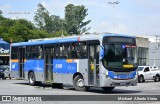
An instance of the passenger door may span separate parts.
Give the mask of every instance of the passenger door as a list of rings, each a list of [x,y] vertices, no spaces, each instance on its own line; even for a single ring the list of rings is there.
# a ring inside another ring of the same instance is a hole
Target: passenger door
[[[99,41],[95,41],[88,44],[88,84],[91,85],[98,86],[100,84],[99,81],[99,48],[100,44],[99,46]]]
[[[45,66],[44,64],[45,68],[44,67],[45,70],[44,71],[45,81],[50,83],[53,82],[53,63],[54,51],[54,47],[45,47],[44,50],[45,48],[44,54],[44,58]]]
[[[24,73],[24,69],[25,55],[25,48],[20,48],[18,49],[19,57],[18,55],[19,65],[19,69],[18,71],[19,75],[20,80],[21,79],[25,78]]]

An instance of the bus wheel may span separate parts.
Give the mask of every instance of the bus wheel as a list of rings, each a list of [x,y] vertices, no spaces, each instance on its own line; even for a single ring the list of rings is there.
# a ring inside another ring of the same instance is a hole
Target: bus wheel
[[[112,90],[116,87],[103,87],[101,88],[107,92],[113,91]]]
[[[37,84],[36,83],[35,74],[32,72],[30,72],[29,75],[29,84],[33,86]]]
[[[77,75],[74,79],[74,88],[78,91],[85,91],[89,89],[89,87],[84,86],[84,80],[82,76],[81,75]]]

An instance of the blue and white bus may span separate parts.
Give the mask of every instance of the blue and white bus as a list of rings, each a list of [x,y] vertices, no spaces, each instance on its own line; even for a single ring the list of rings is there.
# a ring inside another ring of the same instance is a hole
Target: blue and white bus
[[[93,86],[100,87],[107,91],[110,91],[115,88],[115,86],[137,86],[137,61],[136,46],[136,42],[135,37],[123,35],[115,34],[102,34],[96,35],[91,35],[73,36],[61,38],[56,38],[48,40],[35,41],[29,42],[13,43],[11,49],[11,60],[10,67],[12,72],[12,76],[18,78],[23,78],[29,81],[30,85],[35,85],[39,82],[57,84],[61,85],[64,84],[68,84],[73,85],[76,90],[87,90],[88,88]]]

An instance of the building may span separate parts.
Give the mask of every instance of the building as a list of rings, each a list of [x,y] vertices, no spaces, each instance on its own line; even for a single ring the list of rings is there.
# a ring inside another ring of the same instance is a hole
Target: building
[[[155,66],[159,66],[160,68],[160,36],[156,35],[155,36],[147,35],[138,35],[141,37],[148,38],[149,42],[148,49],[148,53],[144,52],[143,51],[138,53],[138,54],[145,54],[143,55],[142,56],[145,57],[145,55],[147,59],[147,55],[146,54],[148,54],[148,63],[145,65]],[[139,56],[140,60],[142,58],[140,57],[141,55]],[[140,63],[140,64],[144,65],[141,63]],[[141,47],[140,45],[139,47]]]
[[[160,67],[160,36],[152,36],[154,37],[150,37],[149,40],[150,41],[149,46],[149,65],[152,66],[156,66]]]
[[[149,65],[149,53],[148,55],[149,51],[149,39],[147,38],[140,37],[136,37],[137,50],[137,54],[138,64],[140,66],[145,65]]]

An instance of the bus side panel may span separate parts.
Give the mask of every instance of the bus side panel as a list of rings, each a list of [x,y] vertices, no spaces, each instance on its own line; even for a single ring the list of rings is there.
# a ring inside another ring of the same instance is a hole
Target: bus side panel
[[[53,78],[55,83],[61,83],[73,85],[73,75],[77,72],[81,73],[84,79],[85,83],[85,85],[88,85],[88,73],[87,75],[88,71],[87,73],[88,67],[88,59],[79,59],[81,60],[75,59],[70,59],[66,60],[53,60],[53,73],[54,71]]]
[[[18,68],[19,70],[18,64],[18,60],[14,61],[11,60],[11,77],[18,78],[19,78],[19,73]]]
[[[64,74],[68,73],[72,73],[72,74],[76,72],[77,72],[77,60],[71,59],[65,59],[67,60],[61,59],[53,59],[53,70],[54,68],[53,72],[56,73],[66,73]]]
[[[82,73],[86,87],[88,84],[88,59],[80,59],[79,61],[78,68],[78,72]]]
[[[24,65],[25,77],[26,80],[28,80],[28,77],[29,71],[33,71],[35,73],[36,81],[44,81],[44,60],[42,59],[30,59],[26,60],[26,61]]]
[[[73,85],[73,79],[72,81],[73,77],[73,74],[65,73],[67,74],[63,73],[53,73],[53,78],[54,82],[52,83],[61,83],[66,84]]]
[[[73,85],[73,74],[77,72],[77,60],[71,59],[64,59],[66,60],[62,59],[53,59],[53,74],[54,72],[53,77],[53,79],[55,83],[60,83],[69,84]]]

